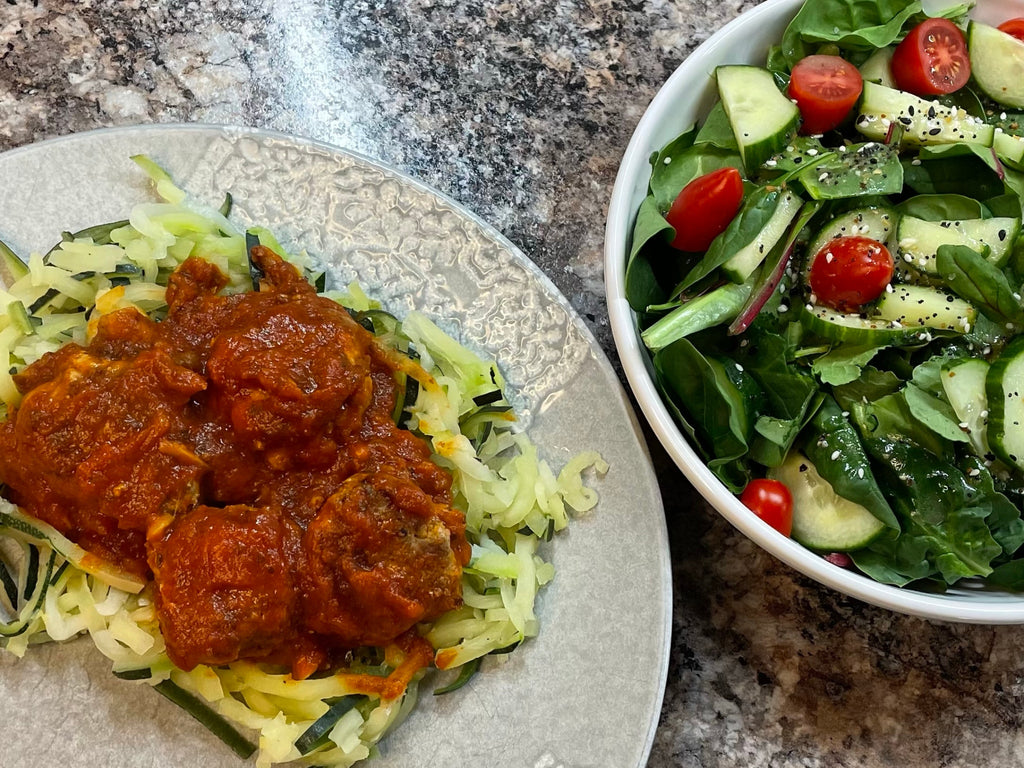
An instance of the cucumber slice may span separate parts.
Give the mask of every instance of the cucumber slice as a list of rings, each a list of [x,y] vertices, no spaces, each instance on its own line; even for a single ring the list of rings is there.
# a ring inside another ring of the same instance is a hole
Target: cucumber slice
[[[839,313],[822,306],[804,307],[799,319],[807,331],[829,341],[861,346],[899,345],[920,340],[924,332],[918,328],[910,328],[879,318],[866,318],[859,315]]]
[[[891,72],[891,63],[895,47],[885,47],[875,51],[859,68],[863,80],[891,88],[897,88]]]
[[[1003,266],[1009,258],[1021,229],[1021,219],[1017,217],[999,217],[987,219],[966,219],[954,221],[929,221],[905,215],[900,221],[896,236],[897,257],[917,270],[932,275],[937,275],[936,256],[938,248],[942,245],[964,245],[981,253],[988,246],[988,260],[997,266]]]
[[[989,418],[986,437],[994,454],[1009,464],[1024,470],[1024,398],[1021,394],[1024,377],[1024,337],[1018,337],[1007,346],[989,368],[986,377],[985,386],[989,407]]]
[[[1024,107],[1024,43],[1010,35],[983,23],[972,21],[968,29],[968,45],[973,79],[982,92],[1000,104],[1015,107]]]
[[[779,241],[783,238],[789,225],[796,216],[803,204],[802,200],[787,189],[779,198],[777,205],[770,219],[764,227],[750,243],[741,249],[720,267],[732,283],[744,283],[753,273]]]
[[[866,137],[878,141],[887,141],[894,123],[902,129],[901,145],[915,145],[961,143],[972,143],[992,146],[995,127],[972,115],[962,108],[945,106],[937,102],[927,100],[910,93],[865,81],[859,115],[854,123],[856,130]]]
[[[781,150],[795,133],[800,116],[799,109],[779,89],[771,72],[760,67],[743,65],[723,65],[715,70],[720,98],[736,139],[746,171],[749,176],[775,153]]]
[[[911,329],[932,329],[968,333],[977,320],[977,309],[970,303],[942,289],[919,285],[897,284],[881,296],[874,312],[879,319]]]
[[[809,548],[825,551],[848,551],[866,546],[887,527],[866,508],[835,493],[831,484],[820,475],[812,462],[798,452],[792,450],[782,465],[768,471],[769,476],[785,484],[789,489],[793,498],[793,515],[792,538]]]
[[[978,358],[967,358],[947,362],[942,367],[941,383],[943,390],[963,429],[967,432],[971,446],[977,456],[984,459],[989,457],[991,453],[987,437],[988,414],[988,399],[986,389],[986,378],[990,366],[985,360]]]
[[[7,244],[0,240],[0,287],[9,287],[21,278],[28,274],[29,270],[27,265]]]
[[[1013,135],[997,129],[994,135],[993,149],[998,157],[1002,160],[1018,164],[1024,159],[1024,136]]]
[[[31,318],[22,301],[16,300],[11,302],[7,305],[6,312],[11,324],[23,334],[28,335],[32,334],[35,330],[35,326]]]
[[[887,242],[894,229],[898,217],[893,209],[881,205],[854,209],[840,215],[826,223],[816,234],[808,249],[809,261],[824,248],[827,243],[840,237],[859,236],[870,238],[883,243]]]

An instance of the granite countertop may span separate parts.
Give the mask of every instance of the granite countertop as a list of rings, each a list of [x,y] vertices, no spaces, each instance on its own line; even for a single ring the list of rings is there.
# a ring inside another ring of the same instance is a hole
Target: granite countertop
[[[152,122],[208,122],[262,126],[342,145],[397,167],[475,210],[533,258],[576,307],[613,361],[614,353],[603,297],[602,246],[604,214],[619,159],[644,108],[678,63],[716,28],[757,3],[752,0],[317,0],[8,0],[0,4],[0,150],[94,127]],[[1018,628],[951,625],[896,615],[820,587],[760,551],[706,506],[652,440],[651,448],[664,494],[674,561],[674,637],[664,706],[649,768],[760,766],[1010,765],[1024,762],[1024,634]]]

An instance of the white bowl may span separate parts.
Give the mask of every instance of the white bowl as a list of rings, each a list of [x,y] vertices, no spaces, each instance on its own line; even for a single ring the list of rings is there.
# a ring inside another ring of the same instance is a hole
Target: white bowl
[[[769,45],[779,40],[788,22],[802,5],[802,0],[768,0],[720,29],[686,59],[655,96],[639,123],[624,155],[610,202],[605,243],[605,280],[612,331],[626,376],[640,406],[664,448],[698,491],[733,525],[767,551],[794,568],[821,583],[872,604],[908,614],[960,622],[1003,624],[1024,623],[1024,595],[978,588],[969,583],[942,594],[932,594],[878,583],[856,572],[837,567],[791,539],[781,535],[746,509],[709,470],[670,416],[654,383],[652,363],[638,335],[635,314],[625,299],[624,274],[636,212],[646,193],[650,173],[649,156],[706,115],[717,95],[710,76],[717,65],[727,63],[764,63]],[[974,16],[994,21],[1024,14],[1024,0],[980,0]]]

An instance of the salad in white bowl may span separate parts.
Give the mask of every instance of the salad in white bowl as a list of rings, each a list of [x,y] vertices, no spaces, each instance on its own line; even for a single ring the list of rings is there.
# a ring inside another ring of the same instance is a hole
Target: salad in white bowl
[[[607,236],[607,278],[613,329],[630,383],[661,441],[697,488],[734,524],[779,557],[819,580],[874,603],[917,614],[965,621],[1024,622],[1024,237],[1024,3],[921,3],[914,0],[769,0],[715,35],[676,72],[645,114],[624,159],[611,206]]]

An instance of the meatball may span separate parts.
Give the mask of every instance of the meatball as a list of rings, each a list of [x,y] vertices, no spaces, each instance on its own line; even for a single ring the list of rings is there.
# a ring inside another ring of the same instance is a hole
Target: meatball
[[[306,530],[302,543],[308,563],[304,575],[306,626],[349,647],[384,644],[413,626],[417,622],[434,618],[461,604],[461,567],[451,545],[451,533],[441,518],[442,507],[408,479],[381,471],[371,475],[353,475],[324,504]]]
[[[293,523],[271,510],[237,505],[220,508],[201,506],[175,518],[165,529],[149,537],[150,562],[156,588],[158,616],[170,659],[186,672],[199,664],[222,665],[240,658],[257,659],[271,655],[291,636],[296,595],[293,579],[299,534]]]

